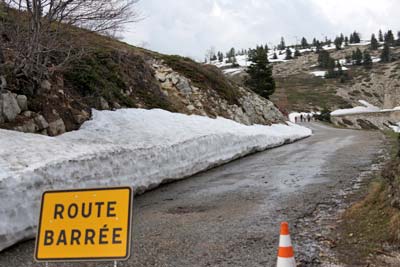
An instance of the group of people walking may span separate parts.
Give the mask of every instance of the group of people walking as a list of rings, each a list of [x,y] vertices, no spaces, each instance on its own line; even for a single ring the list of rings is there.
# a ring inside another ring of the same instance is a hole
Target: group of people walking
[[[311,114],[300,114],[300,115],[295,117],[295,123],[306,122],[310,122],[315,120],[314,116]]]

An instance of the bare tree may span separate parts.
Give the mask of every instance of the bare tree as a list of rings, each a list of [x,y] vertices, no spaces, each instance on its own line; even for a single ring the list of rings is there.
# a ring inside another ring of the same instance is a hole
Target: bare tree
[[[24,77],[31,81],[34,89],[54,71],[65,67],[72,58],[82,53],[82,48],[76,40],[77,36],[76,29],[81,28],[85,29],[79,31],[79,35],[92,32],[105,33],[120,31],[126,23],[138,21],[139,17],[133,8],[139,0],[0,0],[0,7],[5,16],[0,16],[0,30],[9,37],[10,41],[1,43],[0,47],[11,49],[16,53],[14,72],[17,77]]]

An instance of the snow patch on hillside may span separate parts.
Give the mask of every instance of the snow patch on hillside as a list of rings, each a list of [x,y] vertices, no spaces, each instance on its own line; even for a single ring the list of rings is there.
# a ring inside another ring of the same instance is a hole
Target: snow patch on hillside
[[[4,130],[0,130],[0,251],[24,239],[34,237],[39,212],[40,198],[43,191],[52,189],[83,188],[125,185],[132,186],[136,192],[142,192],[155,187],[167,180],[177,180],[254,152],[282,145],[312,135],[311,130],[291,123],[266,126],[260,125],[246,126],[224,118],[212,119],[200,116],[191,116],[169,112],[162,110],[122,109],[115,111],[93,111],[93,119],[84,123],[80,130],[72,132],[56,137],[50,137]]]
[[[332,116],[336,116],[361,113],[377,112],[381,111],[381,109],[363,100],[359,100],[359,104],[360,103],[364,106],[359,106],[349,109],[342,109],[336,110],[331,113]]]

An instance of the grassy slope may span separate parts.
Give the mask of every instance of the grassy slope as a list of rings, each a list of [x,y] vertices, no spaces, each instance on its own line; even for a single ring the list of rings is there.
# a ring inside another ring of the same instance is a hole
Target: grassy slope
[[[398,189],[400,186],[400,171],[399,173],[400,160],[396,158],[398,151],[398,146],[396,143],[397,135],[393,133],[388,133],[390,139],[392,144],[392,160],[387,165],[383,171],[381,176],[377,177],[370,185],[368,190],[362,199],[350,207],[344,214],[338,229],[338,241],[336,249],[337,254],[341,262],[350,266],[364,266],[368,257],[385,254],[389,254],[400,242],[400,210],[392,206],[391,200],[389,183],[394,184]],[[394,172],[395,180],[389,182],[387,172]]]
[[[351,79],[342,83],[337,79],[325,79],[314,76],[309,72],[322,69],[311,66],[317,63],[317,57],[313,52],[291,62],[279,63],[274,67],[279,70],[275,76],[277,83],[277,88],[275,94],[270,98],[282,109],[292,111],[304,111],[327,108],[330,109],[344,108],[349,107],[360,99],[377,98],[383,98],[383,92],[379,95],[374,95],[368,92],[371,85],[369,75],[373,72],[379,74],[383,74],[388,65],[383,63],[374,63],[372,70],[368,70],[361,66],[351,66],[349,72]],[[364,88],[360,91],[349,91],[350,98],[337,95],[338,88],[350,88],[356,84],[361,84]],[[351,54],[351,51],[358,47],[349,47],[340,51],[330,51],[333,58],[338,59],[344,59],[346,54]],[[388,79],[399,78],[398,72],[394,72]],[[372,52],[372,56],[379,56],[380,50]],[[395,54],[399,54],[398,48],[391,50]],[[292,69],[289,71],[284,71],[284,75],[278,72],[286,69]],[[360,49],[366,49],[363,45]]]

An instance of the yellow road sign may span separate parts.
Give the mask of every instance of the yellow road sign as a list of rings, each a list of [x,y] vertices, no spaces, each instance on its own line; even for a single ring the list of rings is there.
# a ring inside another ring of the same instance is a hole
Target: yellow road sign
[[[131,233],[130,229],[132,216],[132,191],[130,187],[120,187],[116,188],[106,188],[56,191],[48,191],[43,193],[41,206],[41,210],[36,241],[35,258],[38,261],[63,261],[106,260],[124,260],[129,258],[130,253]]]

